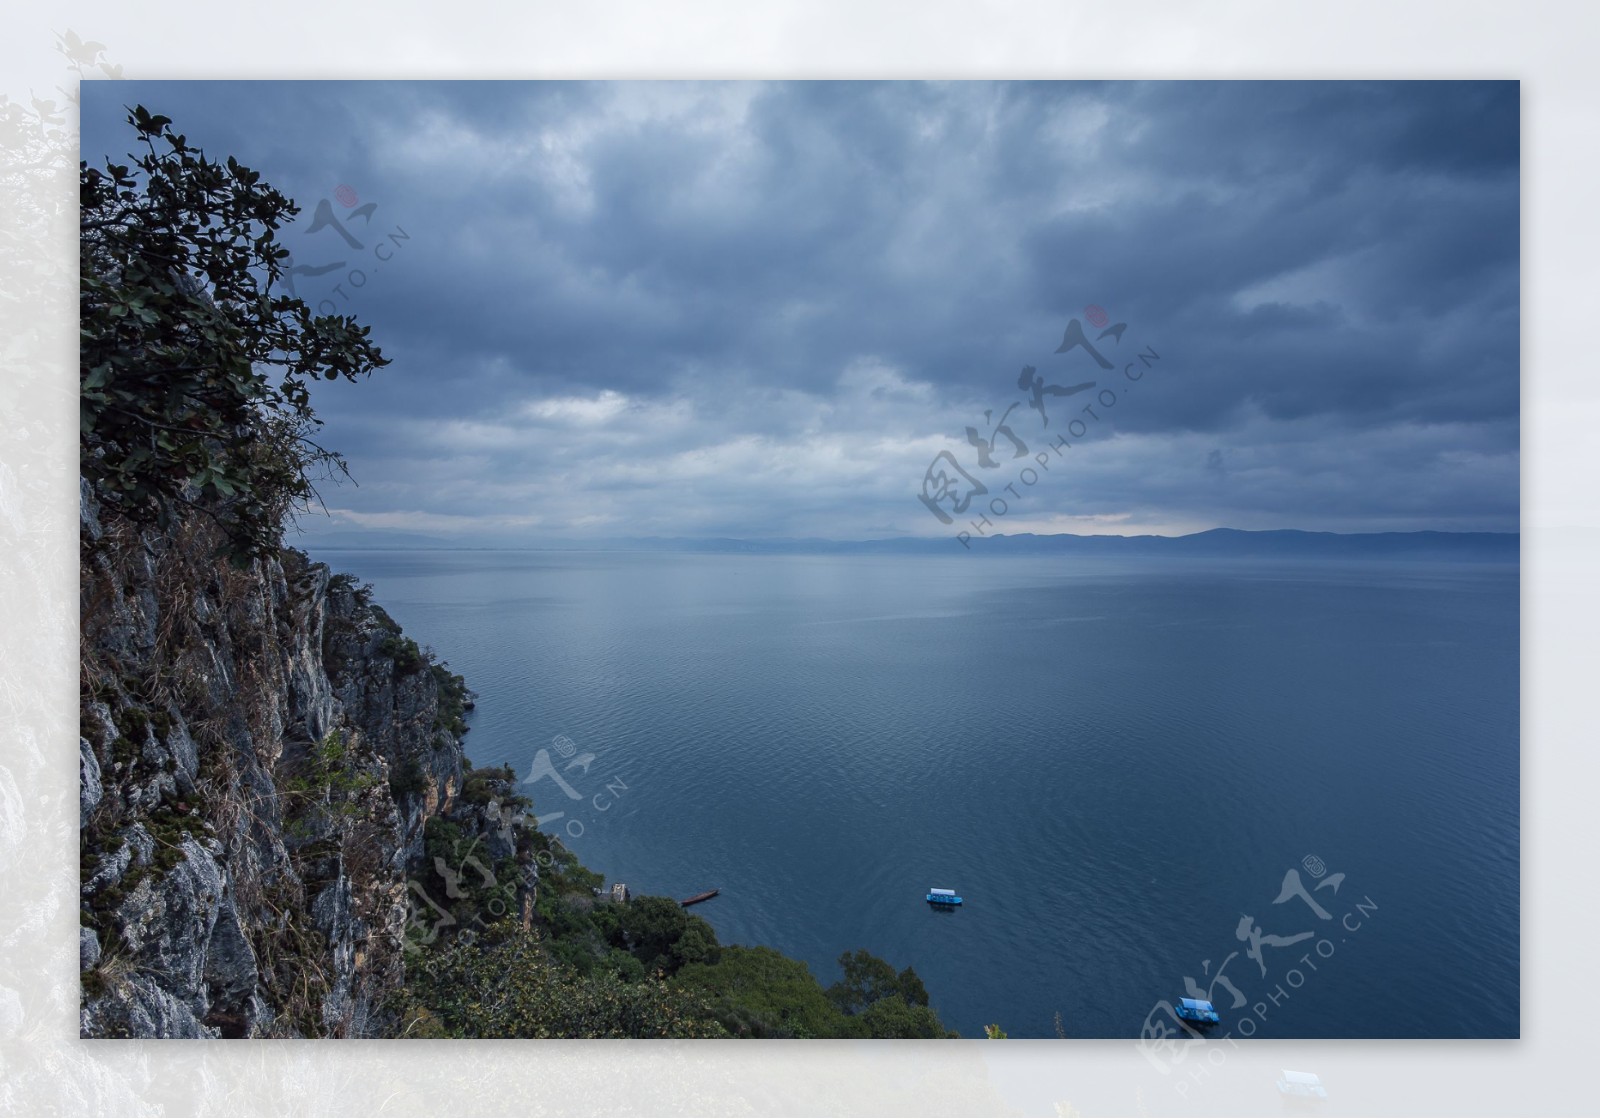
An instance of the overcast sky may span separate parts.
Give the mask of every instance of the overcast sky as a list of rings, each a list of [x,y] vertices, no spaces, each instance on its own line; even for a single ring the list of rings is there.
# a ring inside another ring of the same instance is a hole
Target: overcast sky
[[[1517,530],[1519,506],[1519,92],[1516,83],[875,84],[94,82],[82,86],[83,155],[94,163],[132,148],[123,106],[142,103],[217,158],[232,154],[303,205],[285,235],[302,298],[367,322],[393,364],[360,384],[319,385],[313,402],[360,485],[323,488],[332,517],[306,523],[311,532],[393,529],[476,543],[542,543],[622,535],[876,538],[952,534],[985,512],[991,531],[1177,533],[1212,528]],[[1055,353],[1074,319],[1111,369],[1081,348]],[[1035,399],[1018,381],[1025,365],[1045,388],[1095,387]],[[986,468],[965,429],[994,445]],[[969,479],[988,488],[956,513]]]

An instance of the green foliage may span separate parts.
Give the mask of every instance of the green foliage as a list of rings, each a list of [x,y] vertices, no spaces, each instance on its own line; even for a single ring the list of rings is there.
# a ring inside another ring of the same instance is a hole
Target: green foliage
[[[570,850],[553,837],[535,831],[530,834],[531,850],[539,862],[541,906],[553,904],[564,897],[574,895],[587,899],[593,897],[593,891],[604,884],[604,877],[584,866]]]
[[[666,956],[669,974],[675,973],[689,965],[715,962],[722,950],[712,926],[702,918],[690,916],[682,934],[671,947]]]
[[[389,781],[391,796],[397,801],[404,797],[422,793],[428,786],[428,773],[416,758],[407,758],[391,769]]]
[[[397,674],[402,676],[414,674],[429,666],[429,660],[414,639],[396,633],[384,635],[376,649],[379,655],[393,660]]]
[[[828,998],[845,1014],[858,1014],[874,1002],[898,991],[898,976],[888,963],[863,950],[842,953],[838,961],[844,973],[843,979],[828,988]]]
[[[929,996],[925,986],[912,967],[908,966],[899,974],[898,993],[911,1006],[927,1006],[929,1002]]]
[[[714,930],[703,919],[690,915],[675,901],[666,897],[641,896],[615,908],[616,925],[611,934],[611,943],[630,952],[648,970],[673,974],[688,964],[713,962],[720,949]]]
[[[868,990],[871,996],[840,1000],[836,986],[826,992],[802,961],[791,959],[768,947],[723,946],[704,960],[684,963],[673,978],[678,986],[707,996],[719,1023],[733,1036],[789,1038],[953,1038],[927,1004],[926,990],[911,968],[897,975],[889,965],[861,950],[840,957],[847,973],[846,990]],[[840,1006],[842,1000],[854,1008],[848,1012]]]
[[[335,773],[343,771],[348,757],[348,745],[343,730],[335,728],[313,749],[316,769],[330,776]]]
[[[485,909],[492,887],[480,872],[471,878],[462,870],[464,853],[486,857],[469,832],[453,820],[434,818],[425,825],[423,884],[436,903],[452,906],[449,938],[412,956],[401,1014],[406,1036],[486,1037],[715,1036],[790,1038],[954,1038],[928,1006],[927,989],[911,967],[900,972],[863,950],[840,956],[845,979],[826,992],[804,963],[765,947],[722,946],[712,926],[669,897],[636,896],[623,904],[594,896],[604,881],[555,838],[531,829],[520,833],[517,858],[540,866],[534,928],[526,934],[492,918],[513,912],[514,887],[491,916]],[[507,803],[516,775],[507,767],[468,770],[460,798],[468,804]],[[491,869],[495,883],[510,884],[517,864],[507,858]],[[441,867],[457,872],[460,889],[453,900]]]
[[[533,805],[530,798],[514,792],[517,780],[514,770],[509,767],[468,768],[464,773],[461,798],[464,802],[477,805],[487,805],[492,801],[498,801],[503,808],[514,810],[528,809]]]
[[[457,929],[483,928],[518,912],[518,898],[521,869],[513,858],[491,859],[487,848],[477,839],[466,834],[457,823],[442,817],[430,817],[424,827],[424,868],[420,877],[427,894],[437,904],[447,907]]]
[[[952,1038],[957,1036],[954,1032],[947,1030],[931,1008],[909,1004],[901,995],[893,995],[876,1001],[854,1020],[865,1037],[885,1039],[923,1039]]]
[[[913,969],[908,967],[898,975],[888,963],[864,950],[859,949],[841,954],[838,961],[843,971],[843,979],[829,987],[827,995],[844,1014],[860,1014],[882,999],[898,997],[911,1006],[928,1006],[928,995],[924,985]]]
[[[487,888],[475,877],[468,892],[451,903],[456,931],[476,926],[482,939],[458,938],[422,953],[407,975],[422,973],[407,996],[408,1036],[691,1036],[659,1032],[660,997],[685,999],[696,1036],[824,1038],[952,1038],[929,1006],[926,989],[911,967],[900,972],[862,950],[841,956],[845,980],[826,992],[804,963],[765,947],[720,946],[714,928],[669,897],[637,896],[623,904],[594,897],[603,880],[552,837],[530,830],[524,855],[537,858],[540,869],[534,938],[486,920]],[[437,817],[426,824],[424,884],[430,897],[444,902],[449,885],[434,867],[458,868],[474,843],[457,823]],[[503,769],[470,770],[462,793],[465,801],[499,798],[515,775]],[[645,1032],[608,1034],[620,1019],[601,1017],[570,1033],[562,1033],[569,1007],[593,1007],[593,998]],[[497,883],[508,883],[516,865],[504,860],[492,870]],[[536,974],[507,981],[500,972],[527,966]],[[513,889],[498,912],[512,912]],[[496,982],[507,988],[490,997],[485,991]],[[465,995],[450,985],[463,985],[477,994]]]
[[[465,713],[473,708],[474,694],[467,687],[463,676],[450,672],[446,662],[429,665],[438,689],[438,711],[435,727],[446,730],[458,737],[465,734],[469,728],[465,720]]]
[[[647,973],[643,965],[632,955],[622,950],[613,948],[608,952],[603,961],[604,966],[611,971],[623,982],[639,982],[645,979]]]
[[[722,948],[715,963],[697,963],[684,967],[675,978],[682,988],[701,992],[709,998],[718,1021],[734,1036],[759,1037],[824,1038],[850,1036],[850,1022],[829,999],[807,966],[766,946],[750,947],[734,945]]]
[[[372,584],[359,581],[352,573],[335,573],[329,577],[328,588],[329,594],[349,592],[358,606],[368,610],[394,632],[398,633],[400,628],[383,609],[372,601],[374,590]]]
[[[402,628],[381,606],[370,602],[370,584],[353,588],[358,600],[367,595],[363,602],[383,633],[376,647],[376,654],[394,661],[396,674],[403,676],[413,675],[425,670],[430,673],[436,686],[437,700],[435,728],[446,730],[459,737],[469,729],[465,720],[465,713],[473,708],[475,695],[467,686],[463,677],[449,670],[447,662],[439,661],[431,649],[422,648],[415,640],[404,635]]]
[[[302,759],[288,772],[279,776],[276,786],[290,807],[285,819],[285,831],[295,839],[307,839],[316,834],[321,820],[329,816],[355,816],[363,811],[358,797],[381,782],[381,776],[370,767],[358,764],[351,754],[349,741],[343,729],[335,728],[320,742],[308,746]]]
[[[128,166],[107,160],[103,171],[80,162],[80,407],[81,472],[107,507],[135,520],[167,525],[179,506],[201,510],[223,527],[228,554],[237,562],[269,554],[279,546],[284,518],[315,499],[314,472],[345,468],[342,460],[310,439],[320,423],[310,407],[309,384],[319,378],[353,380],[388,363],[363,328],[351,317],[315,316],[303,301],[278,290],[288,252],[277,242],[277,231],[300,211],[294,203],[232,157],[219,165],[172,130],[170,119],[137,106],[126,117],[143,149]]]
[[[625,980],[609,968],[596,968],[582,975],[552,958],[538,932],[520,932],[502,924],[473,944],[457,943],[433,954],[408,972],[408,987],[401,996],[403,1034],[413,1036],[412,1027],[456,1038],[584,1038],[711,1037],[726,1036],[703,1000],[656,979]]]

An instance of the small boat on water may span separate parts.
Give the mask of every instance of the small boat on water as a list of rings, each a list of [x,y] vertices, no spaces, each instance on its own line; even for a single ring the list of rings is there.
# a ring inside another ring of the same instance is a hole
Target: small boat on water
[[[1213,1025],[1220,1022],[1220,1016],[1210,1001],[1182,998],[1175,1009],[1176,1014],[1181,1018],[1196,1025]]]
[[[963,905],[963,899],[955,894],[953,890],[937,888],[930,888],[925,900],[931,905],[950,907]]]
[[[708,900],[718,895],[720,891],[719,889],[712,889],[697,894],[683,900],[679,903],[683,907],[691,906]]]

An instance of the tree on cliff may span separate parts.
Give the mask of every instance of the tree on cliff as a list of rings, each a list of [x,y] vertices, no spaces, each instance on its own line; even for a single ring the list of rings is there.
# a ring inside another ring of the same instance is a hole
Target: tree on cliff
[[[841,954],[838,961],[843,972],[843,979],[828,988],[827,996],[844,1014],[859,1014],[881,999],[898,996],[912,1006],[927,1006],[929,999],[925,986],[912,968],[908,967],[898,974],[887,962],[862,949]]]
[[[299,212],[298,206],[232,157],[219,165],[172,130],[170,119],[136,106],[127,117],[144,149],[129,167],[108,160],[103,171],[80,162],[81,471],[106,506],[138,522],[167,524],[180,506],[196,509],[215,519],[225,533],[226,550],[237,561],[268,554],[278,546],[285,518],[315,498],[314,474],[346,468],[343,460],[311,439],[321,422],[310,408],[309,383],[319,378],[353,380],[388,363],[362,326],[349,316],[314,316],[304,301],[277,290],[288,253],[276,240],[277,230]]]

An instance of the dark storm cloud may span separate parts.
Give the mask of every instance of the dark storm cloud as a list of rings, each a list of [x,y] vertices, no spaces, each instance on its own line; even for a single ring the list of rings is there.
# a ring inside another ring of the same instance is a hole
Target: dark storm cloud
[[[1052,353],[1067,321],[1095,302],[1129,325],[1126,346],[1156,346],[1164,364],[1076,449],[1071,472],[1035,489],[1008,529],[1246,526],[1513,528],[1517,527],[1519,99],[1516,83],[878,84],[105,83],[83,92],[85,154],[127,149],[119,106],[142,101],[215,154],[232,153],[303,203],[306,213],[284,239],[303,265],[345,258],[342,273],[298,279],[301,294],[366,320],[395,363],[369,385],[327,387],[318,405],[363,485],[329,497],[344,522],[481,535],[605,534],[866,535],[943,530],[911,496],[939,449],[969,453],[962,430],[1018,399],[1017,369],[1099,372]],[[329,208],[364,246],[353,251],[330,229],[306,233],[316,205],[343,183],[376,207],[366,222],[335,200]],[[370,254],[399,228],[385,262]]]

